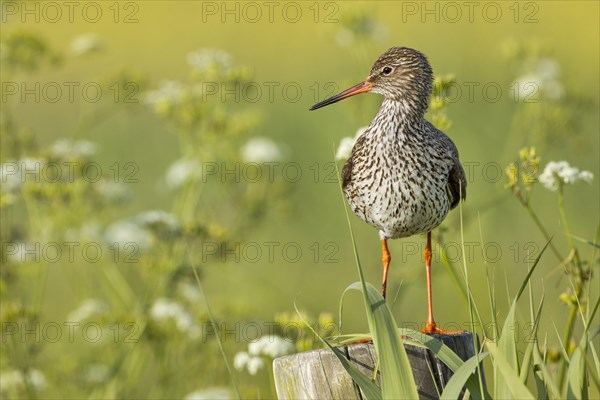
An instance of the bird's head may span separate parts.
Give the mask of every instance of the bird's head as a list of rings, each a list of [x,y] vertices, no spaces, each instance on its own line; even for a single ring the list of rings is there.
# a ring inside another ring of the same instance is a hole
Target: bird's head
[[[422,113],[426,111],[428,103],[428,97],[432,90],[433,76],[431,67],[426,57],[419,51],[404,47],[393,47],[380,56],[374,64],[366,80],[332,97],[314,105],[310,110],[314,110],[360,93],[371,92],[383,95],[387,99],[402,102]]]

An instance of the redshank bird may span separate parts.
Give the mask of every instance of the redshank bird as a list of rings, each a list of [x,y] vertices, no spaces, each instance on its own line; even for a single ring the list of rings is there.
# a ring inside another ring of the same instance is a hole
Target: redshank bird
[[[359,218],[378,229],[382,245],[383,279],[382,294],[385,298],[389,265],[391,258],[387,243],[388,239],[403,238],[422,233],[427,233],[426,245],[423,255],[426,269],[428,316],[423,332],[429,334],[446,333],[435,324],[432,307],[431,268],[431,231],[444,220],[448,212],[466,198],[466,181],[464,171],[459,160],[458,150],[450,138],[424,118],[428,105],[433,83],[432,69],[426,57],[419,51],[403,47],[395,47],[388,50],[376,60],[366,80],[334,96],[314,105],[310,110],[317,109],[361,93],[371,92],[383,95],[384,99],[379,111],[369,126],[358,138],[342,171],[342,183],[343,191],[352,210]]]

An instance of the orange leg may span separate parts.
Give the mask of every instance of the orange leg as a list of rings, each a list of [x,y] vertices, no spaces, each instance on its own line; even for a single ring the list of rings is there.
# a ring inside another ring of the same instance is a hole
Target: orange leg
[[[431,261],[432,257],[431,242],[431,232],[427,232],[427,242],[426,247],[423,254],[425,261],[426,272],[427,290],[428,309],[428,313],[427,322],[425,328],[420,332],[431,335],[436,334],[448,334],[457,333],[463,331],[445,331],[439,328],[435,322],[433,315],[432,306],[432,298],[431,275]]]
[[[389,265],[391,260],[391,256],[387,246],[387,240],[383,238],[382,243],[382,254],[383,272],[382,295],[385,300],[386,296],[386,292],[388,272]]]

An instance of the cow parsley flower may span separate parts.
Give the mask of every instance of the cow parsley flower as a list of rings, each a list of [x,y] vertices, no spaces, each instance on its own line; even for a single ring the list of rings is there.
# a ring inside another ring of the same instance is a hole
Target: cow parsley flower
[[[295,345],[281,337],[273,335],[274,336],[263,336],[258,340],[249,344],[248,349],[248,353],[251,355],[264,355],[274,359],[278,357],[292,353],[295,349]]]
[[[528,71],[513,82],[517,87],[517,95],[520,100],[524,100],[531,101],[538,98],[542,95],[551,100],[558,100],[564,96],[564,89],[562,84],[559,79],[560,71],[560,66],[556,60],[549,58],[534,58],[525,62],[525,71]]]
[[[60,139],[53,144],[51,148],[51,152],[54,157],[65,159],[71,159],[86,158],[91,156],[96,153],[97,148],[96,144],[90,141],[82,140]]]
[[[163,235],[171,236],[177,233],[181,228],[181,224],[175,215],[161,210],[150,210],[140,214],[134,218],[134,222],[138,224],[142,227],[151,231],[158,235],[165,236]]]
[[[196,338],[200,336],[201,332],[200,328],[196,323],[191,315],[186,311],[182,305],[172,300],[165,298],[158,298],[151,307],[150,314],[151,318],[158,322],[164,322],[170,320],[174,322],[176,327],[180,332],[187,333],[189,337]]]
[[[359,128],[354,137],[346,137],[342,138],[336,152],[335,160],[347,160],[351,155],[353,147],[357,139],[366,131],[367,127]]]
[[[215,49],[201,49],[197,51],[188,53],[187,58],[188,63],[199,71],[204,71],[213,67],[223,70],[230,69],[233,63],[233,58],[230,54],[223,50]]]
[[[539,180],[546,189],[553,191],[557,191],[562,185],[569,184],[573,184],[580,181],[591,183],[594,175],[588,171],[581,171],[577,168],[571,166],[568,162],[564,161],[556,162],[552,161],[545,166],[543,173],[539,176]]]
[[[124,247],[131,244],[135,244],[137,250],[148,250],[152,245],[153,241],[151,233],[149,230],[132,221],[126,220],[121,221],[118,221],[110,225],[106,230],[104,236],[106,242],[112,245],[116,244],[121,247]]]
[[[155,110],[159,111],[166,105],[178,104],[182,102],[186,92],[184,85],[180,81],[164,80],[159,83],[158,89],[146,92],[144,96],[144,101],[155,108]]]
[[[282,151],[279,145],[270,139],[263,137],[258,137],[250,139],[242,148],[241,151],[242,159],[246,162],[262,163],[267,162],[275,162],[281,160],[282,156]]]
[[[178,159],[169,166],[166,173],[166,184],[171,189],[177,189],[183,186],[187,183],[195,180],[199,180],[202,176],[202,164],[199,160],[193,159]]]
[[[234,358],[234,367],[240,371],[246,369],[251,375],[256,375],[259,369],[265,367],[265,358],[274,359],[295,352],[295,345],[279,336],[274,335],[272,336],[264,336],[248,345],[248,350],[237,353]]]
[[[250,375],[256,375],[260,369],[261,369],[265,366],[265,362],[261,357],[257,356],[253,356],[246,352],[238,352],[234,357],[234,367],[238,370],[242,370],[246,369]]]

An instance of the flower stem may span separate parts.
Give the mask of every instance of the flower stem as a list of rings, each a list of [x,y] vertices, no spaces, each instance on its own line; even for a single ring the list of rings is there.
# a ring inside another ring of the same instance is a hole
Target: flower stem
[[[574,326],[577,313],[578,307],[572,304],[570,311],[565,334],[563,342],[566,347],[564,352],[567,352],[569,348]],[[565,358],[562,363],[560,372],[559,377],[559,388],[563,387],[566,371],[567,365],[567,361]],[[578,291],[577,296],[581,293],[580,285],[578,285],[577,290]]]
[[[565,234],[567,238],[567,243],[570,249],[574,250],[574,257],[575,263],[580,270],[580,263],[579,256],[575,247],[573,241],[566,214],[564,203],[564,196],[562,183],[559,190],[559,198],[558,196],[559,204],[559,210],[562,222],[564,226]]]
[[[533,209],[528,203],[521,201],[521,202],[525,207],[540,231],[544,237],[546,241],[549,241],[549,246],[552,251],[560,262],[564,261],[564,257],[562,257],[560,253],[553,243],[550,240],[551,238],[541,221]]]
[[[576,299],[579,299],[583,291],[584,280],[582,267],[577,250],[573,244],[573,242],[565,210],[563,186],[562,183],[559,188],[558,194],[559,210],[561,218],[567,238],[567,242],[569,247],[573,253],[573,257],[570,263],[573,266],[567,272],[575,278],[575,282],[574,286],[575,290],[574,294]],[[563,342],[566,347],[566,351],[568,351],[575,323],[577,312],[579,308],[579,302],[570,304],[571,309],[570,310],[564,340]],[[563,387],[566,371],[567,363],[566,359],[562,362],[559,378],[559,387]]]

